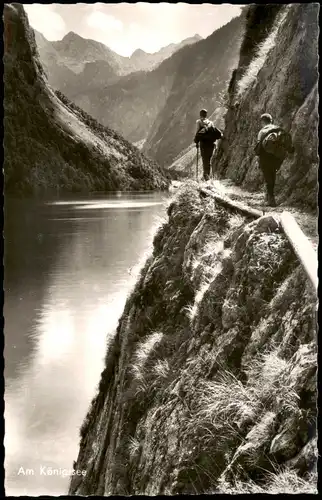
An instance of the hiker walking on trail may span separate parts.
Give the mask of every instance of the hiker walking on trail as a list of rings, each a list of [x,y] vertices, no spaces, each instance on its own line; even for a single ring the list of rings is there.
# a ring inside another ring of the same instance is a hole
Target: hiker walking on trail
[[[200,151],[202,159],[203,167],[203,178],[205,181],[209,180],[210,172],[210,166],[211,158],[213,154],[216,140],[221,138],[222,134],[207,117],[207,110],[203,109],[200,112],[200,117],[197,121],[197,127],[195,136],[194,141],[198,149],[200,143]]]
[[[268,206],[276,207],[276,202],[274,192],[277,171],[279,170],[288,153],[293,153],[294,151],[290,134],[286,132],[280,127],[274,124],[271,114],[266,113],[261,116],[261,128],[258,134],[257,141],[255,148],[255,153],[259,159],[259,166],[262,171],[266,185],[266,201]]]

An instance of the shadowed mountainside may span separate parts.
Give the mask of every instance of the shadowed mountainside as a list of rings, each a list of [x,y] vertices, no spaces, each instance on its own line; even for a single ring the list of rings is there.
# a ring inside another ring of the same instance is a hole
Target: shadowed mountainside
[[[86,477],[72,477],[70,495],[157,495],[229,493],[316,493],[316,366],[315,295],[275,216],[267,215],[253,221],[246,220],[232,211],[222,209],[214,200],[200,197],[196,183],[191,183],[179,192],[168,207],[168,219],[159,229],[154,239],[154,249],[141,272],[141,276],[127,302],[114,339],[109,344],[98,390],[81,430],[80,450],[76,465],[78,470],[86,470]]]
[[[68,191],[158,189],[166,189],[169,183],[166,173],[153,161],[148,159],[135,147],[114,131],[103,126],[72,103],[62,95],[54,92],[47,83],[44,71],[40,63],[33,30],[29,26],[28,19],[21,4],[11,4],[4,7],[5,46],[4,61],[4,147],[5,151],[4,172],[6,190],[15,194],[60,189]]]
[[[253,151],[260,126],[259,118],[262,113],[268,112],[274,117],[274,122],[282,126],[291,133],[296,153],[285,161],[277,175],[276,191],[278,203],[301,205],[305,208],[315,210],[317,201],[318,135],[318,17],[319,7],[317,3],[270,6],[272,10],[267,10],[267,6],[249,6],[245,35],[241,48],[239,65],[234,72],[230,84],[228,111],[225,118],[225,140],[214,161],[214,170],[220,178],[228,177],[238,185],[257,191],[263,182],[256,158]]]

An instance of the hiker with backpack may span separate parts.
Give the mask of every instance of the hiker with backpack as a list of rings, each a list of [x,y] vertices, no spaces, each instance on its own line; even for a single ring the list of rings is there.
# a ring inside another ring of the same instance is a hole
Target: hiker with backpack
[[[276,207],[276,202],[274,194],[276,175],[287,155],[294,152],[291,135],[278,126],[273,124],[273,120],[271,115],[266,113],[261,116],[261,128],[258,134],[257,141],[255,148],[255,153],[259,159],[259,166],[262,171],[266,185],[266,201],[268,206]]]
[[[198,150],[200,143],[200,151],[202,159],[203,167],[203,180],[209,180],[211,166],[210,165],[211,160],[214,150],[215,145],[215,141],[222,138],[222,134],[220,130],[215,127],[212,121],[207,118],[207,110],[203,109],[200,112],[200,117],[197,121],[197,127],[195,136],[194,141]]]

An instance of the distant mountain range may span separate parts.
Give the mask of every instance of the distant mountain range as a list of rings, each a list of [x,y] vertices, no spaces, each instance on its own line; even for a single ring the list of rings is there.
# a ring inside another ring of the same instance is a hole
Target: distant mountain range
[[[87,92],[98,91],[107,86],[117,82],[121,77],[139,71],[151,71],[174,53],[187,45],[192,45],[203,38],[198,35],[188,38],[177,44],[170,44],[151,55],[138,48],[130,57],[124,57],[116,53],[103,44],[93,40],[85,39],[73,32],[69,32],[61,41],[48,41],[42,34],[35,30],[35,36],[41,61],[47,74],[49,84],[54,88],[61,91],[91,114],[91,105],[86,96]],[[116,123],[119,130],[119,121],[100,120],[104,124]]]
[[[61,71],[66,69],[66,77],[70,76],[69,70],[78,75],[82,79],[82,72],[86,70],[87,65],[94,62],[98,62],[108,69],[106,73],[107,77],[124,75],[138,71],[148,71],[156,67],[165,59],[169,57],[175,52],[185,46],[196,42],[202,39],[201,35],[197,35],[188,38],[177,44],[171,44],[152,54],[146,52],[138,48],[130,57],[125,57],[118,54],[102,43],[89,39],[85,39],[73,32],[67,33],[61,41],[49,41],[39,32],[35,30],[36,43],[37,43],[41,60],[47,70],[50,84],[59,80],[55,74],[58,66]]]

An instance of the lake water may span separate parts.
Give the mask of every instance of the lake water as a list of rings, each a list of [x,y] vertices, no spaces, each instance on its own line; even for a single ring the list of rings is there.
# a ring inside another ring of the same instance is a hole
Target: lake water
[[[56,475],[48,475],[49,469],[71,469],[78,453],[79,430],[99,381],[108,339],[114,333],[127,296],[135,282],[138,271],[150,250],[155,229],[165,215],[166,195],[153,193],[119,194],[48,202],[7,200],[5,207],[5,304],[4,308],[5,324],[5,484],[7,495],[62,495],[67,493],[69,478],[61,471]]]

